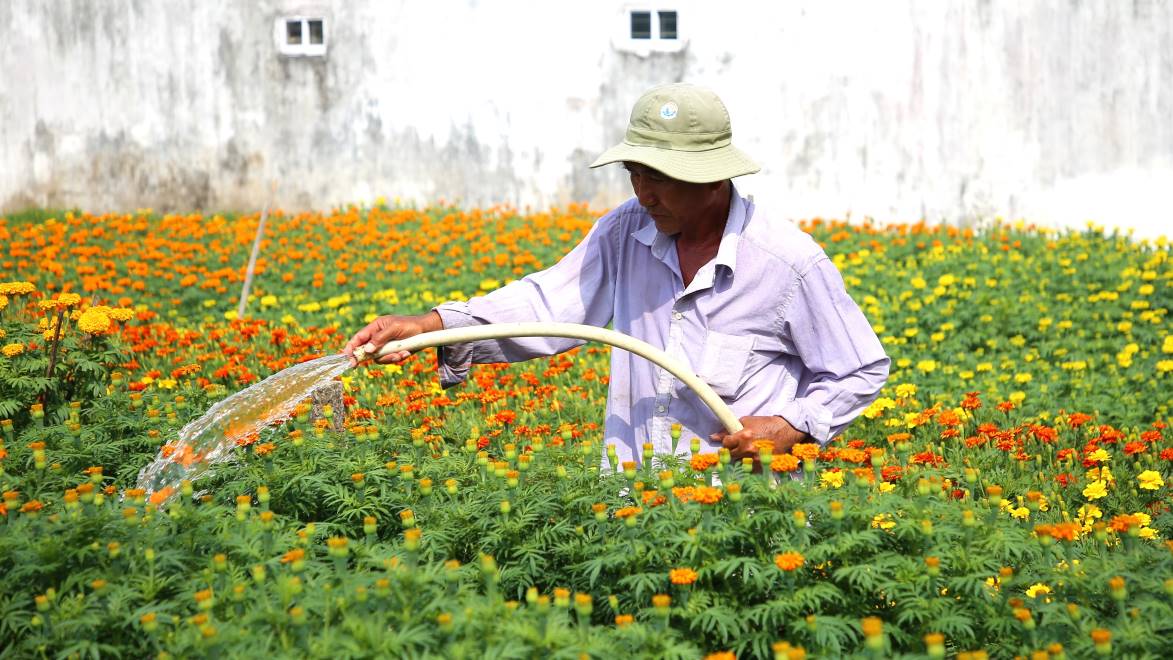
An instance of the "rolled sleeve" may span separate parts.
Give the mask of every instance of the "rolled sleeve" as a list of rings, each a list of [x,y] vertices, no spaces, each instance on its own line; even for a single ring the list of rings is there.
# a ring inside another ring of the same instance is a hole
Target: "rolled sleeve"
[[[796,428],[809,434],[824,445],[847,427],[878,395],[888,375],[890,361],[865,316],[848,294],[838,270],[826,257],[816,261],[801,279],[783,315],[783,328],[807,371],[795,399],[787,404],[779,414]]]
[[[466,343],[437,347],[438,373],[441,387],[447,388],[460,384],[466,380],[472,364],[472,343]],[[456,301],[442,303],[433,310],[440,315],[445,329],[466,327],[478,324],[469,311],[467,303]]]
[[[615,237],[604,217],[574,249],[550,268],[527,276],[483,296],[475,297],[466,302],[448,301],[435,308],[447,329],[487,324],[526,322],[565,322],[604,326],[611,321],[613,303]],[[525,337],[479,341],[441,347],[438,351],[438,370],[442,387],[451,387],[467,379],[471,364],[513,362],[560,353],[585,343],[581,340],[552,337]]]

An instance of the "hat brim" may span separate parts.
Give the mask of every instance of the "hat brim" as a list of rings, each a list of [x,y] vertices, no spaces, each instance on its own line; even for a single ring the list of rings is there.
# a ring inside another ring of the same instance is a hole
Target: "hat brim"
[[[682,151],[632,144],[625,141],[605,151],[589,167],[594,168],[611,163],[628,161],[642,164],[659,171],[672,178],[689,183],[709,183],[758,172],[761,168],[743,152],[731,145],[702,151]]]

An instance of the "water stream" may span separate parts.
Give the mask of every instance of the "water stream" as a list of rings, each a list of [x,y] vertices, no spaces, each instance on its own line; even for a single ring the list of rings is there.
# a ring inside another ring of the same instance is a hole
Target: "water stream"
[[[177,440],[164,446],[155,460],[139,472],[137,486],[145,491],[153,503],[161,507],[178,496],[183,480],[193,481],[207,472],[211,466],[232,459],[237,441],[290,417],[298,404],[310,396],[314,390],[327,384],[350,368],[350,357],[344,354],[335,354],[294,365],[216,403],[202,416],[188,423],[180,430]]]

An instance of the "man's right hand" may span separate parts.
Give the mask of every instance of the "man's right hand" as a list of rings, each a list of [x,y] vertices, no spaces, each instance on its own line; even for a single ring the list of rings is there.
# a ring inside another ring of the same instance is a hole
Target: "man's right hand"
[[[435,310],[426,314],[415,316],[381,316],[356,333],[349,341],[342,352],[352,357],[352,364],[358,364],[353,355],[356,348],[362,347],[368,355],[377,351],[389,342],[406,338],[422,333],[444,329],[440,315]],[[409,351],[398,351],[378,358],[374,361],[380,364],[395,364],[401,362],[411,355]]]

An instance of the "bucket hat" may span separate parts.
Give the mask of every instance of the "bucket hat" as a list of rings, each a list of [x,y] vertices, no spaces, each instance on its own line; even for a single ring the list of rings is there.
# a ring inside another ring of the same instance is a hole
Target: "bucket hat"
[[[732,145],[731,121],[726,107],[715,93],[707,89],[687,83],[673,83],[654,87],[643,94],[634,105],[623,142],[608,149],[591,164],[592,168],[615,162],[632,161],[653,168],[677,180],[694,183],[708,183],[757,172],[761,168],[743,152]]]

